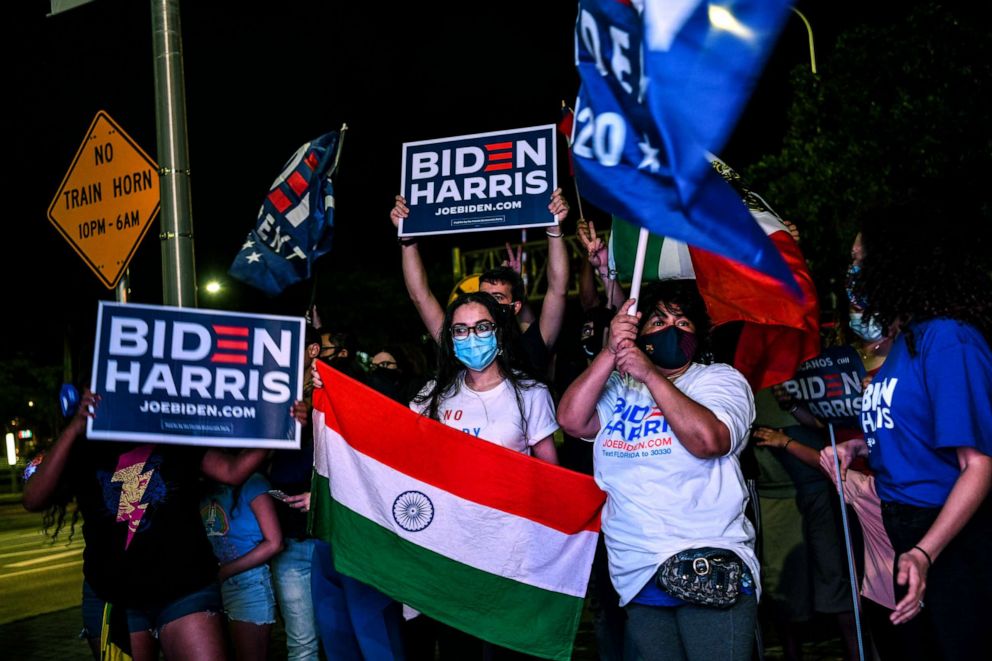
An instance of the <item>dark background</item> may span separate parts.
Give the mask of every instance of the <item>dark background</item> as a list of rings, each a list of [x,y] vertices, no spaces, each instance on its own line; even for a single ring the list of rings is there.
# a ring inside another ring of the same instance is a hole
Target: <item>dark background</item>
[[[303,0],[277,3],[182,2],[181,11],[197,283],[220,277],[228,289],[214,299],[200,289],[199,307],[299,315],[307,308],[312,283],[298,285],[271,299],[227,277],[226,271],[255,220],[261,200],[286,159],[304,142],[347,123],[349,127],[337,178],[334,249],[317,263],[317,298],[326,316],[377,332],[418,333],[421,329],[399,275],[399,255],[388,213],[399,185],[402,142],[557,122],[561,99],[573,104],[579,81],[572,61],[576,1],[539,1],[399,3],[349,3]],[[40,362],[61,365],[65,337],[75,352],[88,352],[98,299],[115,299],[47,219],[47,209],[97,110],[105,110],[148,154],[157,155],[150,2],[139,0],[103,0],[48,18],[49,2],[37,0],[7,8],[8,133],[13,139],[13,157],[8,163],[8,228],[2,275],[5,292],[2,357],[21,355]],[[739,169],[777,147],[786,123],[789,70],[809,64],[808,34],[801,20],[792,14],[723,158]],[[841,28],[882,15],[894,2],[859,4],[843,2],[797,4],[813,24],[818,60],[823,61]],[[436,293],[445,298],[452,287],[450,247],[474,248],[497,245],[517,236],[495,233],[438,237],[422,246]],[[156,220],[130,264],[131,301],[161,304],[161,251]],[[567,170],[558,179],[576,205]],[[574,231],[574,211],[565,230]]]

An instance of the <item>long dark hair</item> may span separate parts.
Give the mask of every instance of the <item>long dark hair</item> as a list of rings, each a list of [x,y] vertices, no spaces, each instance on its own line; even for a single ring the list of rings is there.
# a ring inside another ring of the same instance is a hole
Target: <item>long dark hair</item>
[[[64,528],[70,504],[74,502],[72,495],[65,489],[56,496],[57,500],[44,512],[42,521],[43,533],[48,536],[52,544],[56,542]],[[71,543],[74,537],[76,524],[80,517],[79,507],[73,507],[69,527],[69,533],[66,543]]]
[[[643,288],[638,301],[638,309],[642,315],[638,325],[638,331],[642,329],[656,308],[663,307],[671,314],[684,316],[693,323],[698,344],[692,361],[708,363],[712,361],[712,353],[709,340],[712,323],[694,279],[669,279],[650,283]]]
[[[967,222],[976,217],[964,210],[924,201],[917,201],[874,210],[866,215],[862,223],[862,240],[865,254],[860,273],[853,284],[854,293],[866,301],[864,318],[874,318],[886,331],[897,321],[911,354],[915,354],[915,342],[911,323],[941,317],[954,319],[974,326],[992,345],[992,284],[987,243],[981,233],[967,232]]]
[[[415,403],[429,402],[424,415],[439,421],[439,409],[443,399],[450,395],[459,383],[461,374],[467,369],[455,355],[451,330],[454,312],[466,304],[474,303],[484,306],[495,322],[497,342],[500,348],[495,360],[505,378],[510,380],[525,427],[526,423],[523,413],[523,404],[520,392],[533,386],[538,381],[528,375],[517,355],[519,328],[508,306],[501,306],[492,295],[484,292],[474,292],[461,295],[447,307],[440,335],[436,377],[430,389],[414,398]]]

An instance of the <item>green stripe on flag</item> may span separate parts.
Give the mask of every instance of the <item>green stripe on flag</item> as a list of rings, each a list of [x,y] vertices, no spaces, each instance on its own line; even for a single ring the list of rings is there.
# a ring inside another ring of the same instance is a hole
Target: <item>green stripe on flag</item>
[[[633,271],[640,229],[638,225],[613,216],[611,229],[615,263],[619,279],[624,282],[631,282],[633,275]],[[665,238],[654,234],[650,234],[644,264],[643,281],[659,280],[658,270],[660,262],[662,245]]]
[[[380,590],[397,600],[433,618],[495,644],[529,654],[554,659],[569,659],[582,610],[583,599],[542,589],[476,569],[414,544],[328,498],[330,493],[327,479],[315,473],[311,507],[322,513],[323,522],[314,520],[314,534],[324,539],[329,530],[337,569]]]

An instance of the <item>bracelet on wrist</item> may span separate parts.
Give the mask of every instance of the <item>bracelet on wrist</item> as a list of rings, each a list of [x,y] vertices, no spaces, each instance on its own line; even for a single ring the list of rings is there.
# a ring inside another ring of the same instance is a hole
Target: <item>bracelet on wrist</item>
[[[415,245],[418,241],[417,237],[397,237],[398,244],[402,246],[406,246]]]
[[[917,545],[915,545],[911,548],[918,550],[923,554],[926,559],[928,563],[928,568],[933,566],[932,560],[930,556],[924,549]]]
[[[790,437],[782,447],[782,449],[787,451],[788,445],[795,441],[794,440],[794,439]]]
[[[547,236],[551,238],[560,238],[564,236],[564,232],[559,229],[558,233],[552,233],[551,231],[547,230],[545,231],[546,235]]]

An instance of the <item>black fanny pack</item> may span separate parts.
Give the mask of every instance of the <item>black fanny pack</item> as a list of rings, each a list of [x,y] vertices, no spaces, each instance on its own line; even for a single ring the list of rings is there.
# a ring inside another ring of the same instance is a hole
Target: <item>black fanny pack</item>
[[[730,550],[711,547],[684,550],[667,559],[658,569],[656,577],[657,585],[671,595],[691,603],[719,608],[727,608],[735,604],[739,597],[745,566],[740,557]]]

